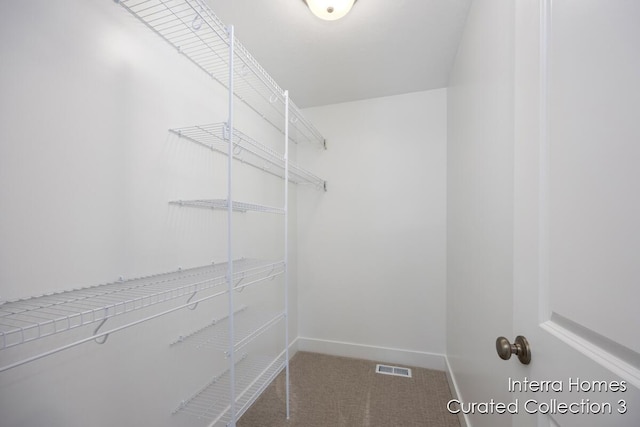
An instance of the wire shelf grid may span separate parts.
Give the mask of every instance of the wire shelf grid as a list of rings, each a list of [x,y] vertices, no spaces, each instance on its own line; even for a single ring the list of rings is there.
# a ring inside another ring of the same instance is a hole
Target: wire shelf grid
[[[265,172],[285,179],[285,160],[280,153],[256,141],[239,130],[234,128],[233,157],[239,161],[257,168]],[[228,153],[229,129],[225,123],[216,123],[172,129],[168,131],[226,156]],[[325,189],[325,181],[311,173],[289,162],[289,181],[296,184],[311,185],[318,189]]]
[[[226,199],[203,199],[201,200],[185,200],[171,201],[168,203],[182,206],[202,208],[221,210],[227,210],[229,205],[228,200]],[[284,208],[261,205],[235,201],[233,201],[233,211],[244,212],[251,211],[278,214],[284,214]]]
[[[274,358],[254,356],[244,354],[236,364],[235,369],[236,375],[235,379],[237,391],[236,406],[239,408],[236,413],[236,419],[241,416],[263,391],[284,368],[286,363],[286,356],[284,351]],[[200,419],[211,420],[211,425],[221,422],[227,424],[231,421],[229,390],[231,386],[229,369],[220,375],[215,377],[205,386],[196,393],[183,401],[172,413],[177,414],[186,414]]]
[[[198,267],[122,281],[49,294],[7,302],[0,305],[0,350],[94,323],[103,322],[110,318],[181,297],[194,295],[198,292],[225,285],[228,266],[227,262],[208,266]],[[250,277],[257,281],[261,276],[269,277],[283,268],[284,261],[270,262],[252,259],[233,260],[234,270],[233,278],[236,283]]]
[[[238,351],[285,318],[285,312],[280,312],[276,313],[272,312],[258,311],[251,310],[244,307],[235,312],[234,329],[235,350]],[[228,358],[229,352],[229,342],[228,315],[223,318],[212,322],[208,325],[202,328],[180,337],[170,345],[175,345],[183,343],[193,345],[198,349],[211,349],[223,351]]]
[[[230,42],[226,27],[203,0],[115,0],[123,7],[197,66],[228,89],[229,73],[228,51]],[[234,40],[234,94],[244,103],[284,134],[284,92],[258,62],[239,41]],[[295,142],[309,142],[324,144],[324,139],[311,122],[307,121],[292,101],[289,101],[290,123],[289,138]]]

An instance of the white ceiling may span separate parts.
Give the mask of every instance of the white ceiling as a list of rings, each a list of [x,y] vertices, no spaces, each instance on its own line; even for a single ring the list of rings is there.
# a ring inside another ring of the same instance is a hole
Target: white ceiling
[[[312,15],[303,0],[206,0],[223,22],[234,25],[236,36],[283,89],[288,89],[293,100],[302,108],[446,87],[471,0],[358,0],[349,15],[339,21],[323,21]]]

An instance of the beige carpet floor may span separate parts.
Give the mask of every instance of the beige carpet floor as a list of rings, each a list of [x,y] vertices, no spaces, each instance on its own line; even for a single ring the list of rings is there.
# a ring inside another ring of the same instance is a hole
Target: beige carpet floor
[[[285,380],[283,371],[238,422],[238,427],[459,427],[458,418],[447,411],[446,404],[452,397],[444,372],[412,367],[413,378],[403,378],[375,373],[376,362],[303,352],[298,352],[290,362],[291,396],[291,415],[288,421],[285,415]]]

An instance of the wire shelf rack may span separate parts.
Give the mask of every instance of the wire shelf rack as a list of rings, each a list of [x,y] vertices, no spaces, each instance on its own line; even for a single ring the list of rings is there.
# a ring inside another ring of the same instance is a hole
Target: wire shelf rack
[[[242,132],[234,128],[233,157],[239,161],[248,164],[261,170],[284,179],[285,175],[285,161],[282,155],[274,150],[256,141]],[[228,155],[229,127],[224,123],[215,123],[172,129],[168,130],[181,137],[225,155]],[[311,185],[318,189],[325,189],[326,185],[324,180],[305,170],[289,162],[289,181],[296,184]]]
[[[203,0],[115,0],[123,7],[197,66],[228,89],[229,73],[228,51],[230,43],[227,28],[206,4]],[[284,134],[285,119],[284,92],[241,43],[235,39],[234,44],[234,95]],[[289,120],[290,124],[289,137],[294,142],[309,142],[324,144],[324,139],[311,122],[306,119],[292,101],[289,101]]]
[[[103,322],[110,318],[185,296],[192,298],[198,292],[225,285],[228,263],[217,264],[181,270],[123,281],[75,289],[7,302],[0,305],[0,350],[18,345],[87,325],[98,322]],[[234,271],[233,278],[236,283],[248,280],[255,282],[282,274],[284,261],[272,262],[250,259],[233,260]]]
[[[236,396],[236,404],[237,408],[236,417],[239,418],[257,398],[262,392],[284,368],[286,363],[286,355],[284,351],[274,358],[254,356],[244,354],[236,364],[235,370],[236,374],[236,387],[239,391]],[[205,386],[187,399],[183,400],[179,406],[172,413],[177,414],[186,414],[200,419],[211,420],[211,426],[221,423],[229,423],[231,419],[229,389],[231,388],[229,370],[215,377]]]
[[[228,200],[226,199],[205,199],[201,200],[185,200],[171,201],[168,203],[181,206],[223,210],[227,210],[229,205]],[[283,208],[247,203],[243,202],[233,201],[233,210],[239,212],[248,212],[246,211],[260,212],[278,214],[284,214],[285,210]]]
[[[244,307],[237,310],[234,314],[234,329],[235,351],[241,350],[245,346],[285,318],[285,312],[280,312],[276,313],[272,312],[256,311]],[[228,315],[223,318],[214,321],[202,328],[180,337],[175,341],[171,343],[172,346],[184,343],[193,345],[198,349],[212,349],[222,351],[228,356],[229,350],[229,340]]]

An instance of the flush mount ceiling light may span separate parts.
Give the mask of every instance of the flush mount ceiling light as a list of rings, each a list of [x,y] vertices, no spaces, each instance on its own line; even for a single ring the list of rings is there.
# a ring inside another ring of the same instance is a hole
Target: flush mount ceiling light
[[[357,0],[303,0],[307,5],[313,14],[324,20],[336,20],[345,16],[351,9],[353,5]]]

